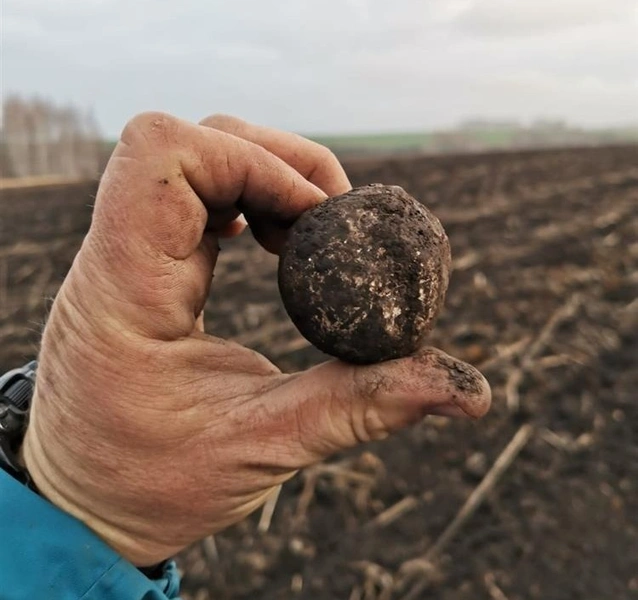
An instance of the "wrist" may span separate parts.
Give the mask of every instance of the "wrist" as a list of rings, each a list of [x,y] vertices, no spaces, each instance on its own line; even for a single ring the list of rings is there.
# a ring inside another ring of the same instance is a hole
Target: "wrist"
[[[149,528],[145,519],[140,521],[123,508],[130,505],[126,489],[118,488],[113,479],[113,469],[120,470],[117,452],[108,451],[109,444],[100,444],[95,435],[84,435],[90,442],[82,444],[80,431],[86,432],[86,422],[81,419],[74,422],[65,411],[53,411],[50,415],[47,409],[64,405],[59,398],[41,397],[35,389],[37,362],[33,361],[22,367],[10,370],[0,376],[0,467],[15,479],[65,513],[75,518],[86,526],[109,546],[151,578],[158,578],[166,565],[166,558],[176,551],[154,543],[143,531]],[[52,391],[51,386],[46,387],[47,373],[45,368],[38,375],[39,387]],[[116,499],[119,491],[120,502],[115,503],[107,501],[114,490]],[[106,514],[114,520],[101,518]],[[104,462],[104,456],[112,458]]]
[[[68,461],[56,454],[56,448],[42,442],[37,430],[37,416],[33,415],[19,451],[21,464],[27,469],[41,496],[59,509],[80,521],[121,556],[139,568],[150,567],[155,571],[155,567],[172,553],[168,552],[163,556],[156,547],[149,548],[149,544],[136,531],[136,522],[127,523],[124,527],[119,520],[104,519],[103,515],[118,515],[117,509],[111,509],[88,495],[86,490],[91,488],[91,482],[87,481],[85,472],[72,480],[66,473],[81,473],[83,469],[71,468]]]

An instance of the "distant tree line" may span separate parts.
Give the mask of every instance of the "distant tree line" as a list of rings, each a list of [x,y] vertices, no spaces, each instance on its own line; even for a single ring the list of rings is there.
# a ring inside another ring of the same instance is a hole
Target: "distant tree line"
[[[101,137],[94,115],[89,111],[84,111],[72,106],[61,106],[39,98],[26,98],[16,95],[5,97],[2,104],[2,131],[0,149],[0,177],[16,177],[61,176],[73,178],[96,177],[102,165],[103,157]]]
[[[536,120],[527,126],[513,121],[485,121],[475,120],[464,123],[454,130],[434,133],[431,139],[431,150],[439,152],[477,152],[493,150],[516,150],[546,148],[597,146],[611,144],[635,143],[638,139],[638,129],[630,127],[590,130],[570,125],[562,120]]]
[[[439,153],[479,152],[492,151],[593,146],[638,143],[638,124],[611,128],[587,129],[572,125],[562,120],[542,119],[526,124],[511,120],[494,120],[472,119],[450,129],[433,131],[335,136],[313,136],[315,140],[328,146],[340,156],[367,154],[374,155],[389,154]]]

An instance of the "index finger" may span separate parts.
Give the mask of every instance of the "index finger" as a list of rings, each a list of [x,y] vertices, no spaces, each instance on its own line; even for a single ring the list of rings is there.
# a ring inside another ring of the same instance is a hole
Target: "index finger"
[[[335,155],[329,148],[296,134],[262,126],[255,125],[235,117],[222,114],[216,114],[203,119],[199,124],[231,134],[259,145],[280,158],[295,169],[306,179],[321,189],[329,196],[335,196],[345,193],[351,189],[351,184],[341,164]]]

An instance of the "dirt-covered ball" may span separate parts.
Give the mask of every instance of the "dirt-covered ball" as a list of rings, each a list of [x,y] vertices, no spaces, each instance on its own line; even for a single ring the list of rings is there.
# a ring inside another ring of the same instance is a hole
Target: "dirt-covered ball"
[[[399,187],[374,184],[329,199],[303,214],[292,227],[280,257],[278,276],[280,293],[288,314],[303,336],[322,351],[347,362],[359,364],[373,363],[409,355],[417,350],[432,327],[443,304],[448,284],[451,261],[449,242],[439,220],[427,209]]]

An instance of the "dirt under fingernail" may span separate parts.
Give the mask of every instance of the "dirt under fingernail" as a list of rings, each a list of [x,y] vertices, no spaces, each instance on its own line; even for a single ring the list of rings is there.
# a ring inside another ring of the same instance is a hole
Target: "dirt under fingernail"
[[[482,392],[484,378],[477,369],[470,365],[447,355],[443,353],[437,353],[436,360],[446,371],[449,378],[454,387],[461,392],[475,394]]]

